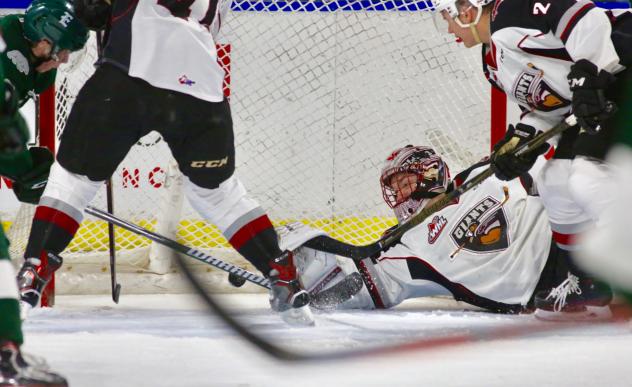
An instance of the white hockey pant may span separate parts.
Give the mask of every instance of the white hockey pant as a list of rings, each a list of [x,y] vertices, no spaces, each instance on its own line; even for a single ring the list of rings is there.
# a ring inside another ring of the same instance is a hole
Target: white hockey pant
[[[555,240],[560,248],[571,250],[577,249],[574,241],[577,235],[587,231],[600,224],[603,215],[612,204],[611,193],[616,189],[609,167],[600,162],[579,156],[572,160],[562,159],[551,159],[544,166],[537,178],[537,185],[540,196],[548,215]]]

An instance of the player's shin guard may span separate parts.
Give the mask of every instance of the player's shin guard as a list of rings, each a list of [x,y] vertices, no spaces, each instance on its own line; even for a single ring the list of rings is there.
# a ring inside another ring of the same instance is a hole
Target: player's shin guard
[[[309,296],[300,286],[292,258],[289,252],[283,253],[280,249],[278,243],[278,237],[268,217],[258,203],[248,196],[244,187],[236,177],[232,176],[214,189],[203,188],[194,184],[189,180],[185,179],[185,191],[191,205],[208,220],[217,226],[235,249],[265,275],[270,277],[271,282],[270,299],[272,308],[281,313],[282,318],[287,322],[293,324],[309,325],[313,324],[313,317],[309,308]]]
[[[189,180],[185,179],[185,191],[191,205],[206,219],[217,226],[226,238],[235,249],[265,275],[269,274],[270,268],[269,261],[281,256],[282,252],[279,247],[277,235],[269,219],[257,202],[248,196],[244,187],[236,177],[232,176],[214,189],[203,188],[194,184]]]
[[[78,229],[83,217],[82,211],[93,198],[103,182],[93,181],[86,177],[72,173],[56,162],[52,167],[46,188],[35,211],[30,234],[24,256],[25,262],[18,276],[20,283],[20,293],[23,305],[37,306],[42,292],[54,272],[60,267],[62,262],[58,254],[62,252],[72,240]]]

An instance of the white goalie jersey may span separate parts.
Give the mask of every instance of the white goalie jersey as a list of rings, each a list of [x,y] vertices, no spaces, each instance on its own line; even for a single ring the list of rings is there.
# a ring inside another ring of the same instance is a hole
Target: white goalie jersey
[[[551,231],[542,205],[537,197],[529,196],[518,178],[507,183],[492,177],[402,236],[399,243],[375,259],[365,259],[357,265],[365,280],[365,287],[355,297],[339,306],[343,308],[386,308],[394,306],[409,298],[451,294],[457,299],[494,310],[517,310],[528,303],[535,289],[547,260],[551,246]],[[310,291],[324,289],[340,280],[344,274],[357,270],[352,260],[303,247],[296,251],[297,264],[303,285]],[[288,234],[300,234],[302,231],[284,229],[280,233],[283,247],[293,248],[297,246],[296,240],[288,246]],[[470,177],[480,173],[484,168],[471,170]],[[310,238],[315,235],[312,228]]]

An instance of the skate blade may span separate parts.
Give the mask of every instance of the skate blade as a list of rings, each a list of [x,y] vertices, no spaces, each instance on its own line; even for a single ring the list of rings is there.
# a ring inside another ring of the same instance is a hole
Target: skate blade
[[[538,309],[534,312],[534,315],[537,319],[545,321],[570,322],[575,321],[607,321],[613,318],[612,312],[609,306],[586,306],[585,310],[576,312],[557,312]]]
[[[312,312],[308,304],[303,306],[298,308],[291,308],[280,313],[281,317],[283,321],[290,325],[295,326],[315,326],[315,320]]]

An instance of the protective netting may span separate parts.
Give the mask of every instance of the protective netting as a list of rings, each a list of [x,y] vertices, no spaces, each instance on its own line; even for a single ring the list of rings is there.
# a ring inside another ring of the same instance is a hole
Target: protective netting
[[[376,240],[396,219],[381,198],[379,178],[382,161],[396,148],[407,144],[428,145],[444,156],[453,172],[469,166],[489,152],[490,90],[482,74],[479,49],[467,50],[457,45],[450,36],[437,32],[423,2],[384,1],[311,2],[239,1],[223,4],[230,8],[224,19],[218,41],[219,60],[227,71],[237,150],[237,172],[252,196],[258,200],[276,224],[297,220],[317,227],[348,243],[363,244]],[[170,168],[170,152],[158,134],[152,133],[135,146],[113,177],[115,215],[166,232],[177,227],[177,240],[227,258],[235,255],[215,228],[200,218],[185,200],[180,209],[178,172]],[[87,217],[64,257],[71,271],[85,264],[104,268],[108,239],[105,223]],[[63,71],[57,82],[57,133],[63,132],[65,120],[80,87],[92,72],[97,52],[92,38],[88,50],[78,55],[76,61]],[[149,241],[117,229],[116,246],[120,253],[134,252],[126,262],[134,271],[150,271]],[[105,209],[104,189],[92,204]],[[21,239],[14,236],[14,246],[19,252]]]

